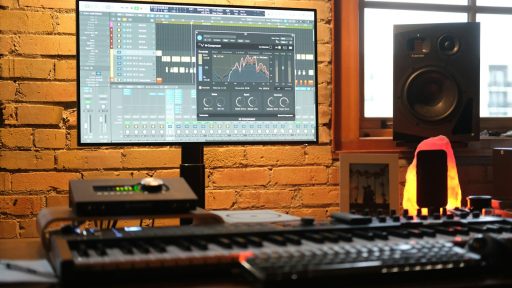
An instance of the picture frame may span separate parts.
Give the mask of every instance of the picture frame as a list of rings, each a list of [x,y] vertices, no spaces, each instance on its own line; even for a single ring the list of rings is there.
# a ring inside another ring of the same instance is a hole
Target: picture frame
[[[340,153],[340,210],[343,212],[352,212],[361,213],[368,209],[372,215],[377,213],[379,210],[388,215],[391,209],[399,213],[398,178],[398,154],[392,154],[352,153]]]

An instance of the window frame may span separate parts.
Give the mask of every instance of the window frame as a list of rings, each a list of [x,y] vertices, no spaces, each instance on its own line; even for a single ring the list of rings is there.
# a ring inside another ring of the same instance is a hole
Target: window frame
[[[333,150],[338,151],[344,150],[371,151],[398,151],[410,149],[406,147],[397,147],[392,140],[392,117],[370,118],[364,117],[364,8],[416,10],[465,13],[468,15],[468,22],[475,22],[477,13],[490,14],[512,15],[512,7],[477,6],[476,0],[469,0],[467,5],[430,4],[422,3],[378,2],[359,0],[346,0],[340,1],[332,0],[334,24],[333,75],[334,82],[333,87]],[[480,130],[507,130],[512,128],[510,125],[512,117],[497,118],[493,117],[480,117]]]

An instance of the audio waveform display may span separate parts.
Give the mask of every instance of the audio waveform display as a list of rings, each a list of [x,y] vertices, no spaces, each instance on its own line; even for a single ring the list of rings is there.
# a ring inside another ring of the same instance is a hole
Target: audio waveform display
[[[213,60],[212,64],[215,77],[213,81],[230,82],[269,82],[270,73],[268,68],[269,62],[269,56],[254,56],[248,55],[244,56],[227,54],[219,54],[213,56]],[[216,73],[216,71],[227,71],[224,73]]]

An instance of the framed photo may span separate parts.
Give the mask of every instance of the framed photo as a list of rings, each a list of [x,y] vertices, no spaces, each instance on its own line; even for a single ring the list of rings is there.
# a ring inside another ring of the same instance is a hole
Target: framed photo
[[[340,154],[340,210],[343,212],[356,211],[358,214],[368,208],[372,215],[380,209],[385,213],[389,213],[392,208],[399,213],[398,180],[398,154],[346,153]]]

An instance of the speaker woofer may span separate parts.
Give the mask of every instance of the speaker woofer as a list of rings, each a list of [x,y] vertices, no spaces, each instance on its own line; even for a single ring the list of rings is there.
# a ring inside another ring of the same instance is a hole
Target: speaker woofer
[[[412,115],[420,120],[429,121],[439,121],[444,119],[449,116],[456,107],[459,100],[459,90],[456,81],[447,73],[440,69],[434,68],[424,68],[413,73],[409,78],[405,86],[404,93],[405,105],[409,108]]]

